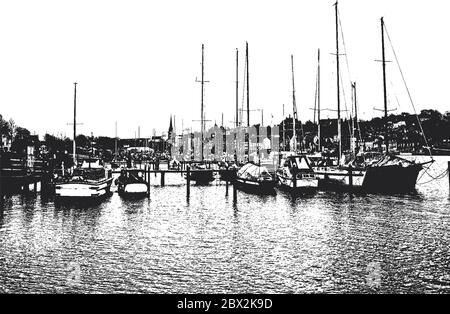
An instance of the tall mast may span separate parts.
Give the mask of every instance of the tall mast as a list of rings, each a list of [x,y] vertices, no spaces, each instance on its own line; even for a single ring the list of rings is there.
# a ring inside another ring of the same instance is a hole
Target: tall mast
[[[359,129],[358,126],[358,112],[357,99],[356,82],[354,82],[354,93],[355,109],[355,119],[356,127],[354,127],[358,130]],[[358,134],[360,137],[360,130],[357,132],[359,132]]]
[[[352,95],[351,93],[352,105],[352,112],[353,116],[351,116],[351,131],[350,138],[351,136],[350,142],[351,150],[354,156],[355,154],[355,146],[356,142],[355,141],[356,137],[355,126],[355,119],[356,113],[354,113],[354,111],[356,107],[356,84],[357,83],[353,82],[351,84],[351,89]]]
[[[285,151],[285,113],[284,109],[285,107],[283,103],[283,148]]]
[[[294,147],[294,151],[298,150],[297,149],[297,144],[296,127],[296,123],[297,115],[296,108],[295,89],[294,76],[293,59],[293,55],[291,55],[291,67],[292,75],[293,93],[293,131]]]
[[[74,112],[73,131],[73,157],[74,165],[75,167],[77,163],[76,156],[76,88],[77,84],[75,81],[74,86]]]
[[[355,134],[356,134],[356,131],[358,131],[358,117],[357,100],[357,94],[356,87],[356,83],[355,81],[353,85],[354,89],[354,105],[355,115],[354,120],[355,118]],[[358,137],[355,135],[355,139],[355,144],[358,143]],[[358,135],[359,137],[360,135],[360,129]]]
[[[237,128],[239,123],[238,120],[238,89],[239,85],[238,74],[238,50],[236,47],[236,104],[235,121],[235,125]]]
[[[338,2],[336,2],[335,4],[335,8],[336,30],[336,59],[337,73],[336,71],[337,79],[337,110],[338,116],[337,120],[338,134],[338,160],[340,160],[342,153],[341,128],[340,107],[340,86],[339,81],[340,77],[339,66],[339,47],[338,26]]]
[[[355,87],[354,82],[351,82],[351,101],[352,106],[351,115],[351,129],[350,136],[353,138],[355,135],[355,123],[354,116],[355,98]]]
[[[318,147],[319,153],[321,150],[321,135],[320,116],[320,49],[318,49],[318,62],[317,87],[317,97],[318,109],[317,107],[318,112],[317,116],[318,120]]]
[[[202,44],[202,64],[201,62],[202,68],[201,87],[201,161],[205,160],[204,159],[204,112],[203,96],[204,94],[204,44]]]
[[[117,140],[117,121],[115,121],[115,154],[117,157],[117,151],[118,147],[117,143],[118,145]]]
[[[384,106],[385,126],[385,138],[386,152],[387,154],[389,150],[388,129],[387,131],[388,116],[387,111],[388,113],[387,106],[387,101],[386,80],[386,66],[385,55],[384,34],[384,20],[382,16],[381,21],[381,25],[382,45],[382,56],[383,76],[383,80],[384,100]]]
[[[249,64],[248,47],[248,42],[246,42],[246,56],[247,78],[247,86],[246,84],[247,90],[247,126],[250,127],[250,117],[249,100]]]

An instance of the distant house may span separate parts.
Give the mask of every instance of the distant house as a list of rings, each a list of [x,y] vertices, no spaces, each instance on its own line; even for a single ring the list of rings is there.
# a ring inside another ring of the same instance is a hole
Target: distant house
[[[3,150],[10,151],[11,149],[11,147],[12,141],[8,139],[5,135],[2,134],[1,137],[1,148],[2,146]]]
[[[396,123],[393,123],[392,127],[394,128],[392,129],[399,129],[399,128],[404,126],[405,128],[406,126],[406,122],[404,121],[400,121]]]

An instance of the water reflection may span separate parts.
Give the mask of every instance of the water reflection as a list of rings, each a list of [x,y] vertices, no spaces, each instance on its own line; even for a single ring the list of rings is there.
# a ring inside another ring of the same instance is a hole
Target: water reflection
[[[450,204],[448,186],[441,184],[419,186],[417,193],[402,195],[355,194],[319,191],[299,195],[280,190],[276,195],[261,196],[238,191],[235,198],[231,184],[227,196],[225,184],[205,186],[191,185],[189,197],[180,177],[170,179],[168,175],[165,188],[152,185],[150,197],[138,199],[124,199],[114,193],[101,202],[60,202],[43,195],[7,196],[0,222],[0,292],[187,292],[212,293],[269,292],[450,292],[449,262],[450,218]]]

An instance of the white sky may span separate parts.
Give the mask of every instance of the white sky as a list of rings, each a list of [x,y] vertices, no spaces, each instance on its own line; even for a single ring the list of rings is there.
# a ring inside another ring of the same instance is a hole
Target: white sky
[[[291,113],[292,95],[290,55],[294,55],[297,106],[301,120],[312,119],[314,102],[317,50],[321,48],[322,108],[336,108],[335,51],[334,0],[286,1],[247,1],[243,0],[211,1],[173,1],[104,0],[48,1],[2,0],[0,4],[0,112],[6,119],[13,118],[17,124],[41,135],[46,132],[71,136],[71,127],[66,124],[73,120],[73,82],[79,82],[77,96],[79,133],[114,136],[114,123],[118,120],[118,137],[133,137],[139,124],[142,136],[150,136],[154,127],[158,133],[167,131],[170,113],[175,114],[177,130],[181,128],[182,118],[186,127],[199,128],[200,109],[200,85],[194,81],[201,76],[201,44],[205,43],[205,78],[211,82],[206,84],[205,107],[207,119],[220,121],[223,111],[225,123],[231,126],[235,109],[235,48],[240,50],[240,80],[242,84],[245,48],[245,42],[249,41],[250,75],[250,104],[253,109],[264,108],[264,124],[281,120],[283,102],[287,113]],[[339,7],[351,77],[357,81],[360,116],[366,119],[382,114],[373,107],[382,108],[381,63],[373,61],[381,58],[380,16],[384,18],[417,109],[433,108],[443,112],[450,109],[447,95],[450,69],[449,0],[414,1],[400,0],[340,0]],[[394,62],[388,64],[388,85],[391,107],[398,107],[396,96],[401,104],[397,112],[413,111]],[[344,77],[347,104],[350,105],[349,79]],[[251,112],[251,123],[258,123],[262,114],[258,112]],[[348,76],[344,55],[341,59],[342,74]],[[335,118],[336,112],[324,111],[322,117]],[[394,59],[387,41],[387,59]],[[238,99],[242,100],[242,87],[240,83]]]

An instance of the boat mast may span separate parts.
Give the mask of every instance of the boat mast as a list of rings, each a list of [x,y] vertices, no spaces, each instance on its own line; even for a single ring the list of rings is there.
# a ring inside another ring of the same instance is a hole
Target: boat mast
[[[317,110],[318,110],[317,116],[318,120],[318,147],[319,153],[321,150],[321,136],[320,117],[320,49],[318,49],[318,64],[317,89],[317,100],[318,106]]]
[[[340,106],[340,86],[339,81],[340,77],[339,68],[339,47],[338,26],[338,2],[336,2],[335,4],[335,8],[336,30],[336,58],[337,74],[336,72],[337,78],[337,111],[338,115],[337,119],[338,135],[338,160],[340,161],[342,153],[341,128]]]
[[[387,97],[386,84],[386,66],[385,55],[384,34],[384,20],[382,16],[381,19],[381,25],[382,45],[382,58],[383,76],[383,80],[384,100],[384,106],[385,126],[385,137],[386,153],[390,152],[389,151],[388,127],[387,125],[388,123]]]
[[[355,82],[351,82],[351,88],[352,110],[351,123],[350,142],[350,147],[353,154],[354,156],[355,154],[355,135],[355,116],[353,115],[354,111],[354,108],[356,108],[356,97],[355,99],[356,93],[356,84]]]
[[[297,145],[296,126],[296,122],[297,114],[296,109],[295,90],[294,76],[293,59],[293,55],[291,55],[291,69],[292,75],[293,93],[293,130],[294,148],[294,153],[297,149]]]
[[[236,128],[237,128],[239,123],[238,120],[238,89],[239,85],[238,74],[238,50],[236,47],[236,107],[235,111],[236,109],[235,116],[236,114],[235,123]]]
[[[117,140],[117,121],[115,121],[115,154],[117,158],[117,151],[118,147],[117,143],[118,145]]]
[[[286,119],[285,116],[285,112],[284,110],[285,106],[283,103],[283,149],[286,150],[285,145],[285,119]]]
[[[249,100],[249,65],[248,46],[248,42],[246,42],[246,58],[247,76],[247,126],[250,127],[250,117]]]
[[[74,165],[76,168],[77,163],[76,156],[76,88],[77,84],[75,81],[74,86],[74,112],[73,131],[73,159]]]
[[[204,112],[203,96],[204,94],[204,44],[202,44],[202,64],[201,62],[202,68],[201,87],[201,161],[205,160],[204,159]]]

